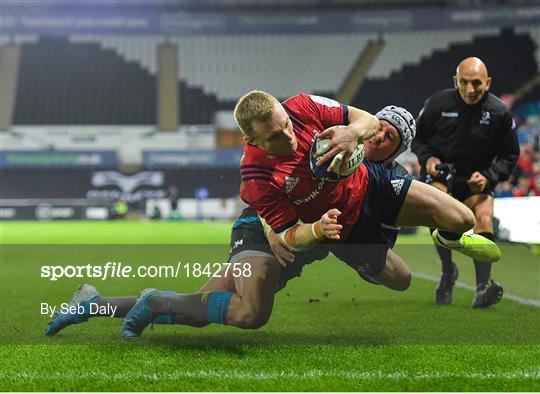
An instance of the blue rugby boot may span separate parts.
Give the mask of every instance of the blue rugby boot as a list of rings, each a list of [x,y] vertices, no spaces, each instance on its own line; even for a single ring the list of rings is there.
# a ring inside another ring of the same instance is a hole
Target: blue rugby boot
[[[125,339],[137,339],[145,328],[151,323],[153,322],[156,317],[153,312],[149,304],[150,301],[156,296],[164,294],[156,289],[150,288],[142,291],[139,296],[137,302],[126,315],[122,324],[122,337]]]
[[[49,323],[45,331],[45,336],[51,336],[56,334],[63,329],[68,326],[81,323],[88,321],[90,314],[90,303],[97,301],[101,296],[95,287],[88,284],[79,285],[78,289],[74,294],[69,306],[80,306],[82,309],[79,314],[79,308],[77,308],[77,312],[71,313],[68,309],[68,312],[57,312],[54,317]]]

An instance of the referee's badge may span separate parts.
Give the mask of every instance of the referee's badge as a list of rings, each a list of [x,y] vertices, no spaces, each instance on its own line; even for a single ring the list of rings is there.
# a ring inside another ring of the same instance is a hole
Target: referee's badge
[[[482,111],[482,117],[480,121],[480,124],[485,125],[489,125],[490,123],[490,113],[487,111]]]

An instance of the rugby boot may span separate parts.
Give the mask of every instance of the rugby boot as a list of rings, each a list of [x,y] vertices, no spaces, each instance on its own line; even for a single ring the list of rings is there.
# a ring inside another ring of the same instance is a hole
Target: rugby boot
[[[90,314],[90,303],[97,301],[100,297],[100,295],[96,288],[88,284],[79,285],[78,289],[74,294],[66,311],[57,312],[53,318],[49,323],[45,331],[45,336],[51,336],[56,334],[63,329],[68,326],[81,323],[88,321]]]
[[[492,241],[478,234],[463,234],[458,241],[450,241],[443,243],[439,238],[439,234],[437,229],[435,229],[432,234],[432,239],[435,245],[445,247],[463,254],[479,262],[486,263],[493,263],[498,261],[503,256],[498,246]]]
[[[172,315],[168,314],[164,315],[168,317],[161,318],[155,315],[149,303],[157,296],[162,296],[170,297],[174,295],[174,292],[162,291],[150,288],[142,291],[139,296],[136,303],[125,316],[121,330],[123,339],[135,339],[139,338],[142,332],[150,323],[163,324],[168,324],[172,319]]]
[[[497,303],[502,299],[503,295],[503,289],[501,285],[497,282],[492,280],[488,283],[480,284],[477,288],[475,296],[473,300],[472,307],[475,308],[487,308]]]
[[[453,269],[451,273],[442,273],[440,281],[436,289],[436,304],[441,305],[447,305],[451,303],[453,295],[453,288],[456,281],[459,275],[458,267],[452,262]]]

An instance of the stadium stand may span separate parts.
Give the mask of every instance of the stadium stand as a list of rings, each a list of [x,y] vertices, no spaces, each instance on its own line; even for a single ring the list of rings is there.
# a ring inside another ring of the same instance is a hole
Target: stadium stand
[[[94,124],[145,125],[156,124],[156,77],[152,74],[137,61],[127,60],[111,49],[106,49],[95,43],[71,43],[66,38],[43,37],[35,42],[23,42],[22,53],[14,123],[27,125],[36,124]],[[210,124],[216,108],[216,100],[213,96],[204,94],[201,88],[190,88],[182,81],[178,81],[182,94],[179,111],[183,114],[186,124]],[[151,51],[156,58],[155,52],[143,46],[146,59]]]
[[[242,35],[175,37],[166,40],[178,46],[178,75],[191,86],[199,86],[208,94],[215,94],[220,101],[232,101],[255,86],[261,89],[271,91],[279,97],[286,97],[300,91],[335,91],[368,41],[376,36],[372,34],[339,34],[317,35],[293,34]],[[113,49],[128,61],[136,61],[151,74],[155,74],[157,70],[155,52],[157,44],[165,39],[155,36],[139,39],[132,36],[75,36],[70,38],[71,42],[99,43],[104,48]],[[266,76],[265,80],[260,79],[261,74]]]
[[[536,44],[536,48],[534,52],[536,61],[537,63],[538,69],[540,72],[540,27],[538,26],[524,26],[522,27],[516,27],[516,32],[520,34],[528,34],[535,43]]]
[[[36,41],[35,37],[15,38],[23,47],[14,124],[156,124],[156,47],[166,39],[159,36],[73,36],[68,39],[43,37]],[[236,98],[252,88],[265,89],[283,98],[300,91],[317,92],[334,95],[360,53],[374,35],[346,34],[318,35],[281,34],[273,35],[193,36],[169,39],[178,47],[178,68],[180,96],[179,110],[183,124],[212,124],[216,109],[231,109]],[[499,31],[495,29],[395,33],[383,35],[385,46],[369,72],[365,84],[352,103],[371,112],[390,102],[418,111],[424,98],[437,90],[450,86],[456,60],[474,54],[485,59],[495,80],[493,91],[497,94],[513,92],[538,71],[538,27]]]
[[[407,64],[398,71],[392,73],[389,78],[369,78],[360,93],[353,99],[352,104],[370,111],[375,111],[390,102],[407,108],[415,113],[421,109],[424,100],[436,91],[453,86],[451,76],[455,74],[455,68],[458,61],[469,56],[477,56],[483,59],[489,66],[490,73],[494,79],[491,91],[497,95],[513,92],[525,83],[537,73],[538,66],[534,57],[535,43],[528,33],[517,33],[510,29],[505,29],[496,35],[476,36],[471,42],[453,44],[444,50],[437,50],[430,57],[424,58],[416,65],[412,64]],[[402,46],[400,50],[403,56],[409,51],[409,46]],[[397,46],[393,49],[397,51]]]
[[[110,50],[104,50],[95,44],[72,45],[65,38],[42,38],[38,42],[23,45],[14,124],[152,124],[155,119],[155,82],[139,65],[125,62]]]
[[[524,26],[518,28],[389,33],[377,36],[373,34],[349,34],[303,35],[299,34],[188,36],[169,38],[164,36],[74,35],[67,37],[24,35],[2,36],[1,44],[18,44],[22,48],[12,132],[0,134],[4,149],[15,151],[50,150],[114,150],[120,164],[141,168],[144,150],[195,150],[216,148],[216,111],[231,111],[238,96],[254,88],[265,89],[282,98],[303,91],[334,96],[359,56],[370,40],[383,38],[384,47],[367,75],[363,87],[350,103],[373,113],[388,103],[404,106],[417,114],[425,99],[435,91],[451,86],[457,60],[476,54],[485,60],[494,79],[492,90],[497,95],[511,95],[538,76],[540,60],[540,27]],[[177,132],[156,133],[157,47],[164,42],[175,44],[178,49],[178,86],[180,93],[178,108],[183,128]],[[533,149],[533,161],[538,161],[538,106],[530,106],[540,98],[540,86],[532,84],[514,102],[522,142]],[[229,177],[228,189],[214,189],[229,196],[237,186],[234,170],[228,168],[199,174],[207,184],[221,171]],[[517,188],[522,176],[533,177],[537,174],[531,169],[515,175],[511,182]],[[191,184],[183,197],[191,197],[197,185]],[[179,170],[177,180],[183,182],[184,173]],[[411,170],[415,158],[407,155]],[[209,125],[191,129],[189,125]],[[75,132],[68,125],[78,125]],[[521,190],[521,196],[531,192]]]
[[[383,50],[375,63],[368,73],[368,78],[373,79],[385,79],[391,77],[391,74],[398,71],[405,66],[418,64],[422,59],[430,56],[437,50],[446,50],[451,44],[466,43],[472,42],[472,38],[480,35],[487,36],[494,36],[498,34],[498,29],[466,29],[448,31],[448,30],[387,33],[383,36],[385,44]]]

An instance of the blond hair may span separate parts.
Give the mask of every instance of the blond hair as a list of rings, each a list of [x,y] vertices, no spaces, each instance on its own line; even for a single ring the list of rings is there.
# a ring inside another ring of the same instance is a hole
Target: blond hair
[[[275,104],[280,102],[275,97],[263,91],[257,90],[249,92],[240,98],[234,109],[234,116],[237,123],[243,133],[247,136],[253,138],[254,131],[252,126],[254,121],[266,122],[272,117]]]

